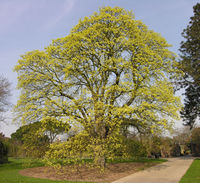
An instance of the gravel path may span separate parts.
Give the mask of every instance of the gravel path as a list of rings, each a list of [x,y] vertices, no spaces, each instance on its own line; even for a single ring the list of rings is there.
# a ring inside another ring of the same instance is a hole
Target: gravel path
[[[120,179],[116,181],[112,182],[113,183],[178,183],[182,176],[184,175],[191,164],[194,158],[190,157],[180,157],[176,158],[169,158],[167,162],[160,164],[148,169],[136,173]]]

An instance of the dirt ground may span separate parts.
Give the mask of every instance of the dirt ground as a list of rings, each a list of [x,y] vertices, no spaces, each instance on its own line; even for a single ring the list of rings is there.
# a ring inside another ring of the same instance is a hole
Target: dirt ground
[[[86,167],[81,167],[77,170],[72,170],[71,167],[64,167],[64,168],[63,172],[56,173],[55,169],[51,167],[41,167],[25,169],[20,171],[21,175],[33,177],[37,178],[41,178],[55,180],[64,180],[83,181],[103,183],[109,183],[116,180],[126,176],[134,173],[140,170],[142,170],[148,167],[155,165],[155,163],[138,163],[132,162],[134,163],[123,163],[111,164],[107,165],[106,169],[105,169],[104,173],[100,173],[98,169],[93,169]]]

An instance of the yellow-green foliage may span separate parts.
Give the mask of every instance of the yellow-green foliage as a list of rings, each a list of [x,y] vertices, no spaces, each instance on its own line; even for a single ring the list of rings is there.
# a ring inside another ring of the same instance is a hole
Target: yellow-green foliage
[[[141,21],[135,19],[132,13],[118,7],[112,8],[110,7],[100,8],[100,13],[94,13],[91,17],[86,17],[76,25],[68,36],[54,40],[44,51],[35,50],[22,55],[15,70],[18,74],[18,88],[21,89],[21,95],[15,108],[18,113],[17,118],[24,122],[31,121],[41,120],[49,117],[53,117],[67,125],[78,125],[83,131],[72,141],[79,146],[74,145],[70,139],[66,143],[50,145],[52,150],[47,156],[54,156],[60,158],[56,154],[66,154],[66,157],[73,156],[85,148],[93,157],[98,164],[102,157],[112,157],[115,148],[119,148],[121,144],[120,135],[120,130],[121,124],[125,118],[136,122],[132,126],[148,129],[151,133],[155,133],[171,127],[171,120],[178,118],[177,112],[180,107],[180,99],[174,95],[173,86],[171,81],[177,77],[176,63],[174,54],[168,50],[169,45],[163,37],[147,28]]]

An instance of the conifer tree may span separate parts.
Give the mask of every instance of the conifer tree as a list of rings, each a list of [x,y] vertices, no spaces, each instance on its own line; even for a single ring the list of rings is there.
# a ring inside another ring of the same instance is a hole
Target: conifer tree
[[[183,110],[181,112],[181,116],[182,116],[185,123],[185,125],[189,125],[192,128],[195,122],[198,118],[200,115],[200,3],[197,3],[193,8],[194,14],[195,15],[190,18],[190,20],[189,24],[185,30],[184,28],[182,35],[185,39],[185,41],[183,41],[182,40],[180,49],[181,55],[181,69],[183,70],[184,74],[184,79],[181,86],[185,88],[185,102]]]

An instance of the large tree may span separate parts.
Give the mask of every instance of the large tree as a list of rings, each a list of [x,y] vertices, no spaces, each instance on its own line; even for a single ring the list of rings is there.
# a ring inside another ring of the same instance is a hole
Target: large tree
[[[0,76],[0,121],[3,121],[4,120],[3,113],[8,110],[9,102],[8,100],[10,95],[10,85],[9,81],[5,78],[6,77]]]
[[[183,70],[184,74],[184,81],[183,79],[182,85],[185,89],[185,104],[181,114],[186,125],[188,125],[192,128],[196,121],[200,115],[200,35],[200,3],[197,3],[193,8],[194,14],[195,15],[190,18],[190,20],[189,24],[185,30],[184,28],[182,35],[185,39],[185,40],[181,42],[180,53],[181,51],[181,69]]]
[[[104,165],[105,159],[113,156],[115,149],[120,147],[121,140],[120,135],[121,128],[123,124],[129,124],[139,131],[146,131],[149,133],[159,132],[170,128],[172,119],[177,118],[177,112],[180,107],[180,98],[175,96],[171,80],[176,77],[176,63],[174,54],[168,50],[169,45],[163,37],[147,28],[142,22],[135,19],[132,13],[120,8],[105,7],[100,9],[100,13],[95,13],[91,16],[83,19],[74,27],[68,36],[53,41],[51,45],[46,48],[42,51],[37,50],[29,52],[22,56],[14,70],[18,73],[18,86],[21,91],[21,95],[15,108],[18,113],[18,118],[23,121],[28,122],[39,120],[44,122],[47,118],[51,117],[66,124],[77,126],[82,129],[80,133],[63,144],[56,144],[51,146],[50,159],[72,156],[77,157],[77,153],[87,152],[94,160],[97,164]]]

